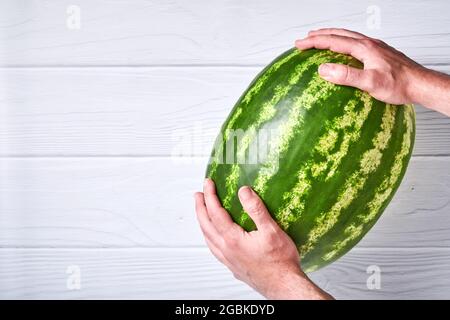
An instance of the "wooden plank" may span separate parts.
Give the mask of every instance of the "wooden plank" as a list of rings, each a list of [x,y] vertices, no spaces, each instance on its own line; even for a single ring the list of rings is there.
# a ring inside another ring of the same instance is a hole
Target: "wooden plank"
[[[313,274],[311,278],[321,287],[339,299],[450,299],[450,250],[446,249],[415,248],[407,249],[361,249],[355,248],[348,254],[333,264]],[[372,282],[368,289],[367,281],[371,282],[375,267],[380,271],[380,289],[375,289]]]
[[[154,155],[205,156],[210,154],[213,142],[221,125],[237,99],[260,69],[255,67],[195,68],[82,68],[4,69],[0,82],[0,156],[55,156]],[[450,155],[450,118],[417,106],[417,138],[414,154],[419,155]],[[450,65],[440,66],[440,70],[450,73]]]
[[[0,299],[18,298],[35,299],[115,299],[119,298],[136,299],[258,299],[263,298],[244,284],[233,278],[228,270],[213,258],[207,249],[53,249],[0,249]],[[335,263],[312,274],[311,277],[316,283],[339,299],[450,299],[450,251],[446,249],[389,249],[377,250],[356,249]],[[367,273],[368,266],[378,266],[380,273],[380,289],[368,290],[367,279],[372,275]],[[79,275],[80,290],[73,290],[75,275]]]
[[[0,162],[0,247],[182,247],[203,246],[204,242],[195,217],[192,194],[201,189],[206,159],[136,158],[80,158],[63,159],[59,158],[2,158]],[[378,223],[360,244],[360,247],[450,247],[450,200],[450,157],[417,157],[411,161],[406,177],[392,202]]]
[[[193,209],[193,192],[202,185],[206,160],[202,159],[202,164],[190,164],[176,163],[176,159],[164,158],[134,158],[110,159],[106,158],[84,159],[73,158],[23,159],[0,159],[1,166],[0,193],[0,239],[3,246],[74,247],[196,246],[203,243]]]
[[[81,249],[48,250],[42,249],[18,249],[12,250],[0,249],[0,299],[22,298],[29,299],[174,299],[235,299],[262,298],[244,284],[235,280],[230,272],[222,265],[205,249],[172,249],[168,250],[160,249],[101,249],[97,250]],[[73,290],[75,281],[73,277],[80,274],[80,290]]]
[[[394,198],[375,226],[359,244],[360,247],[382,247],[386,248],[395,247],[448,247],[450,243],[450,219],[449,215],[450,209],[450,169],[448,157],[430,159],[426,157],[413,158],[404,179]]]
[[[77,0],[75,10],[72,1],[29,1],[6,0],[0,3],[0,62],[2,66],[21,65],[100,65],[188,64],[266,64],[277,55],[293,45],[294,40],[305,35],[311,29],[333,26],[350,28],[386,40],[422,63],[448,63],[450,54],[449,38],[450,32],[450,2],[437,0],[427,2],[425,6],[421,0],[377,1],[366,0],[355,2],[350,6],[343,0],[316,0],[313,5],[306,5],[294,0],[286,0],[267,2],[233,0],[215,3],[206,0],[194,1],[168,1],[158,0],[149,2],[144,0],[108,1]]]

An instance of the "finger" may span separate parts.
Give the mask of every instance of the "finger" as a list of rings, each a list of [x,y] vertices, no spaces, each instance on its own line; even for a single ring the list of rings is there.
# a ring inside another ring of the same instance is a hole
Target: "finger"
[[[275,221],[272,218],[266,207],[263,202],[260,198],[250,187],[245,186],[240,189],[238,193],[239,197],[244,209],[249,215],[257,226],[258,230],[265,228],[272,228],[277,226]]]
[[[209,210],[214,210],[221,209],[223,208],[217,196],[216,195],[216,191],[214,182],[211,179],[207,178],[204,182],[204,190],[205,202],[208,209]]]
[[[353,31],[345,29],[339,28],[322,28],[317,30],[313,30],[308,33],[308,36],[319,35],[337,35],[349,37],[357,39],[366,39],[370,38],[363,34]]]
[[[230,265],[229,261],[226,259],[222,252],[214,243],[209,240],[205,238],[206,243],[211,252],[215,257],[218,260],[223,264],[229,267]]]
[[[361,61],[364,61],[364,58],[367,53],[365,48],[361,40],[356,39],[349,37],[337,35],[314,35],[308,37],[304,39],[297,40],[295,44],[298,49],[303,50],[311,48],[324,49],[328,49],[340,53],[352,55],[352,56]]]
[[[371,73],[367,70],[359,69],[340,64],[326,63],[319,66],[319,75],[326,80],[337,84],[350,86],[358,88],[364,91],[371,91],[372,87],[372,78]]]
[[[220,234],[224,234],[232,230],[236,225],[231,218],[229,214],[222,206],[216,194],[214,183],[211,179],[206,179],[204,185],[204,196],[208,215],[212,223]]]
[[[215,228],[208,216],[206,205],[205,205],[203,193],[197,192],[194,197],[195,197],[195,201],[196,213],[199,224],[202,232],[206,238],[213,242],[217,245],[221,242],[221,238],[218,232]]]

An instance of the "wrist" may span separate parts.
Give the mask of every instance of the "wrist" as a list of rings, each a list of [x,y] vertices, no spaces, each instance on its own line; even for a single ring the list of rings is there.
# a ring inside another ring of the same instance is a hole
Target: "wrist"
[[[443,91],[447,91],[449,88],[444,88],[443,83],[443,79],[444,75],[436,71],[421,66],[414,69],[410,72],[408,87],[409,96],[411,103],[418,104],[428,108],[435,109],[439,103],[442,98]]]
[[[450,117],[450,78],[448,75],[432,70],[421,67],[421,70],[415,71],[411,77],[410,85],[409,85],[412,103],[419,104],[425,107],[444,114]]]
[[[422,66],[418,66],[416,67],[412,67],[407,73],[407,97],[408,103],[418,104],[422,105],[426,104],[429,81],[430,74],[430,70],[429,70]]]
[[[276,299],[315,300],[328,300],[333,299],[332,297],[317,286],[299,269],[293,271],[283,272],[281,276],[277,280],[275,284],[271,286],[265,296],[269,299]]]

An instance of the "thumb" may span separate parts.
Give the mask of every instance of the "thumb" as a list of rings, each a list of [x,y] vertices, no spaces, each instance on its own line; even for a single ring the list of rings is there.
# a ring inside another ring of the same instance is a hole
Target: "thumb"
[[[369,91],[371,86],[370,85],[371,81],[367,70],[359,69],[342,64],[326,63],[319,66],[319,75],[324,79],[333,83],[337,84],[350,86],[358,88],[365,91]]]
[[[245,186],[240,188],[238,195],[244,209],[249,215],[252,219],[256,225],[258,229],[265,228],[271,226],[277,225],[275,221],[272,218],[266,207],[263,202],[260,198],[250,187]]]

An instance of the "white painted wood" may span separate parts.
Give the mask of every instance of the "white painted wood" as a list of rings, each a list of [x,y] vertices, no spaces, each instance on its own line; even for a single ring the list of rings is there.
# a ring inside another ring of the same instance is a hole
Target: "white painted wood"
[[[446,249],[415,248],[407,249],[391,249],[387,248],[379,249],[362,249],[354,248],[351,252],[336,262],[323,269],[316,272],[311,277],[321,287],[339,299],[450,299],[450,250]],[[368,290],[367,281],[373,273],[372,265],[380,269],[380,289]]]
[[[202,159],[200,164],[177,164],[176,159],[164,158],[133,158],[111,159],[107,158],[85,159],[65,159],[61,158],[43,159],[1,159],[2,168],[0,182],[0,215],[1,241],[4,246],[49,247],[63,247],[162,246],[189,246],[203,244],[193,210],[193,192],[202,185],[206,161]]]
[[[377,223],[358,245],[364,247],[382,247],[386,248],[401,247],[450,247],[450,167],[449,158],[434,158],[424,157],[422,158],[413,158],[403,181],[394,198]]]
[[[0,155],[62,156],[127,155],[209,155],[215,138],[222,123],[241,94],[259,71],[260,67],[202,68],[159,68],[73,68],[3,69],[0,78]],[[417,136],[414,155],[450,155],[450,119],[435,112],[417,106]],[[450,65],[437,67],[443,71],[450,73]]]
[[[142,68],[136,69],[122,68],[90,69],[37,69],[29,70],[5,69],[0,94],[0,154],[6,155],[170,155],[178,149],[185,155],[208,155],[223,120],[259,68],[232,68],[224,70],[220,68]],[[191,136],[196,145],[191,146]],[[182,144],[182,148],[176,148],[177,144]]]
[[[449,62],[450,5],[448,1],[437,0],[424,2],[419,0],[383,1],[359,0],[349,5],[348,1],[318,0],[308,4],[293,0],[267,1],[245,1],[233,0],[214,2],[205,0],[189,1],[176,0],[172,1],[157,0],[101,1],[84,0],[72,1],[55,1],[3,0],[0,5],[0,64],[5,65],[93,65],[118,64],[122,65],[167,64],[266,64],[275,56],[293,45],[294,40],[305,35],[311,29],[334,26],[350,28],[387,41],[423,63],[436,63]],[[68,8],[75,4],[79,7],[81,24],[78,30],[76,12]]]
[[[206,248],[192,249],[185,249],[55,249],[0,249],[0,298],[5,299],[15,298],[36,299],[173,299],[261,299],[260,295],[233,277],[225,267],[215,260]],[[312,274],[311,277],[316,283],[339,299],[445,299],[450,297],[450,251],[446,249],[434,249],[424,248],[407,250],[406,249],[355,249],[335,263]],[[369,276],[367,268],[374,265],[380,268],[380,289],[369,290],[366,283]],[[80,290],[69,290],[66,282],[73,285],[74,273],[66,273],[68,269],[79,271]]]
[[[206,159],[199,159],[197,163],[189,163],[190,159],[150,158],[122,158],[118,159],[102,158],[74,158],[70,159],[52,158],[33,159],[23,158],[0,158],[0,247],[171,247],[200,246],[205,245],[195,217],[192,194],[201,189]],[[425,157],[412,160],[405,179],[394,199],[378,223],[360,244],[360,247],[450,247],[450,214],[450,157]]]
[[[443,72],[450,73],[450,2],[441,0],[358,1],[349,6],[347,1],[319,0],[310,5],[293,0],[269,1],[187,1],[175,0],[79,1],[0,0],[0,298],[262,298],[237,280],[206,251],[194,214],[192,193],[200,189],[207,155],[219,127],[238,97],[261,68],[310,29],[331,26],[346,27],[383,39],[415,59]],[[450,298],[450,215],[450,119],[418,106],[415,156],[399,191],[378,223],[356,248],[338,262],[312,275],[319,285],[339,298]],[[66,268],[71,265],[81,266],[82,290],[68,291]],[[378,265],[382,272],[382,289],[367,290],[368,265]],[[81,29],[72,29],[74,21],[66,9],[75,4],[81,11]],[[380,28],[370,28],[368,23],[379,8]],[[173,153],[200,158],[170,158]]]
[[[242,283],[235,280],[231,273],[212,256],[206,248],[200,249],[147,249],[66,249],[62,250],[30,249],[0,249],[0,299],[22,298],[27,299],[171,299],[250,299],[258,299],[262,297]],[[80,290],[69,290],[67,284],[69,280],[69,288],[73,288],[74,278],[78,273],[80,277]]]

